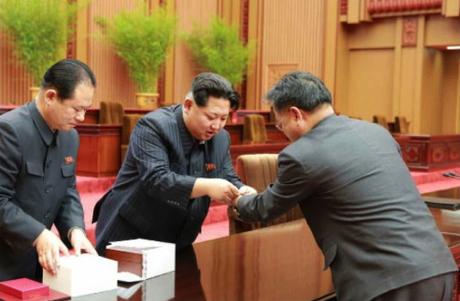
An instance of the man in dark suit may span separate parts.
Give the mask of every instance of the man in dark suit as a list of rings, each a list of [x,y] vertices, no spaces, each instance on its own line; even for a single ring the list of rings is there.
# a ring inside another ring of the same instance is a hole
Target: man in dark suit
[[[99,254],[104,254],[108,242],[136,238],[143,238],[176,243],[178,249],[190,245],[198,235],[212,199],[221,202],[228,203],[238,195],[256,191],[252,188],[243,185],[234,172],[229,152],[230,138],[228,132],[223,129],[231,109],[237,109],[239,100],[228,81],[219,75],[211,73],[201,73],[193,80],[191,92],[187,96],[183,105],[175,105],[157,110],[144,116],[138,123],[132,133],[126,157],[113,187],[96,205],[93,220],[97,220],[96,236],[97,240],[96,248]]]
[[[77,151],[79,142],[77,132],[73,129],[78,123],[83,121],[86,109],[91,106],[95,84],[95,77],[87,65],[75,60],[62,60],[54,65],[45,73],[39,94],[36,100],[0,116],[0,280],[5,280],[22,277],[26,277],[41,280],[41,266],[53,274],[57,271],[59,252],[68,255],[68,250],[66,244],[72,246],[77,254],[84,250],[91,253],[96,253],[84,232],[83,212],[75,182],[75,171]],[[61,239],[49,230],[53,224],[57,226]]]
[[[284,76],[266,96],[272,104],[279,127],[293,143],[287,147],[279,154],[277,180],[259,195],[242,196],[235,200],[235,213],[244,221],[268,220],[299,204],[317,242],[325,257],[325,267],[331,267],[334,285],[339,300],[450,300],[457,267],[427,207],[421,199],[408,170],[400,155],[399,146],[386,129],[374,124],[335,115],[331,103],[330,93],[318,78],[308,73],[294,72]]]

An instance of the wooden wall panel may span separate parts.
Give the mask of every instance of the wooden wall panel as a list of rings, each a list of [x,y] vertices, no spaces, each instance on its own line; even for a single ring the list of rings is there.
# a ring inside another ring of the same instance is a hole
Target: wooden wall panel
[[[335,69],[335,85],[329,88],[335,97],[333,102],[336,112],[349,114],[349,102],[347,97],[348,93],[348,84],[346,80],[348,74],[349,62],[348,57],[349,53],[347,45],[347,32],[345,26],[338,26],[337,33],[337,43]],[[325,58],[330,61],[331,57]]]
[[[420,131],[422,133],[437,134],[442,134],[442,108],[443,100],[441,99],[442,95],[442,90],[441,92],[442,85],[443,63],[442,52],[434,49],[425,49],[424,54],[423,71],[421,100]]]
[[[380,48],[385,48],[394,47],[395,39],[395,19],[381,19],[379,20],[375,20],[371,25],[373,26],[359,25],[350,25],[346,27],[347,37],[347,45],[348,49],[357,49]]]
[[[394,57],[392,49],[378,49],[376,50],[359,50],[351,51],[349,55],[348,93],[347,98],[350,100],[348,116],[359,117],[371,121],[373,113],[388,116],[392,116],[393,70],[393,65]]]
[[[411,47],[412,48],[403,48],[401,52],[401,64],[399,90],[399,100],[394,111],[394,115],[400,115],[405,117],[410,122],[409,129],[413,133],[414,126],[415,114],[414,110],[415,106],[415,98],[414,83],[416,80],[416,78],[414,70],[416,70],[416,49]]]
[[[100,29],[93,19],[96,17],[112,17],[124,9],[131,9],[136,7],[136,0],[113,1],[109,0],[93,0],[90,5],[88,16],[88,28],[90,35],[88,43],[88,63],[94,72],[97,79],[97,87],[93,106],[97,107],[100,101],[118,101],[127,107],[135,107],[135,97],[136,87],[129,77],[127,68],[123,61],[115,54],[114,50],[108,43],[100,33]]]
[[[22,65],[14,54],[13,45],[9,38],[5,33],[0,31],[0,104],[21,104],[30,101],[30,97],[29,88],[34,84],[32,78],[28,73],[24,66]]]
[[[458,45],[460,44],[460,18],[446,18],[439,15],[435,15],[431,16],[426,16],[426,30],[425,39],[426,37],[425,45],[428,46]]]
[[[165,100],[170,103],[181,103],[190,88],[192,79],[199,73],[205,71],[193,61],[193,58],[190,51],[182,41],[179,41],[174,50],[173,84],[172,87],[171,99]],[[180,32],[190,32],[190,30],[194,24],[201,25],[207,25],[218,13],[218,3],[214,0],[205,0],[183,1],[176,0],[175,5],[176,12],[178,19],[178,28]]]
[[[311,72],[322,78],[323,73],[324,41],[325,28],[324,23],[325,13],[325,2],[321,0],[313,0],[309,1],[297,0],[287,1],[267,0],[251,6],[251,10],[258,10],[258,14],[250,13],[250,17],[258,19],[250,21],[250,39],[256,39],[258,56],[254,65],[251,69],[249,76],[253,78],[248,80],[248,90],[247,109],[265,109],[269,106],[261,101],[268,89],[286,72],[297,70],[303,70]]]
[[[460,51],[446,51],[444,54],[444,66],[442,78],[443,84],[441,91],[442,117],[442,133],[448,134],[451,133],[458,133],[458,126],[460,122],[458,115],[457,105],[459,102],[459,75]]]

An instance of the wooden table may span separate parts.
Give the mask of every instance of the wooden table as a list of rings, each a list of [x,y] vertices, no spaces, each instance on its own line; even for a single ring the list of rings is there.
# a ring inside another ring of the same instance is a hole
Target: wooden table
[[[312,300],[333,294],[333,288],[330,270],[323,271],[324,259],[319,249],[314,242],[312,235],[304,220],[298,220],[292,222],[195,244],[188,249],[178,254],[176,258],[176,272],[149,279],[142,284],[143,288],[138,290],[128,300],[159,300],[171,298],[170,300],[246,300],[254,301],[261,300]],[[74,300],[117,300],[116,291],[101,293],[72,299]]]

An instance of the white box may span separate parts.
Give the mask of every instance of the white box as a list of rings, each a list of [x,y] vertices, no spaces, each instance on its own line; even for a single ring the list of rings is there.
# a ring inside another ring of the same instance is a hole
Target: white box
[[[78,296],[96,293],[104,291],[113,290],[117,289],[117,271],[118,265],[116,261],[98,256],[84,253],[79,256],[72,255],[68,256],[60,257],[60,266],[56,275],[54,276],[43,269],[43,282],[53,289],[71,296]]]
[[[118,261],[118,268],[119,272],[128,272],[134,274],[138,277],[138,280],[143,280],[167,273],[175,271],[175,244],[151,240],[141,239],[131,239],[133,240],[128,240],[113,242],[106,247],[106,257]]]
[[[143,301],[155,301],[170,300],[175,297],[175,272],[171,272],[154,278],[144,281],[143,286]]]

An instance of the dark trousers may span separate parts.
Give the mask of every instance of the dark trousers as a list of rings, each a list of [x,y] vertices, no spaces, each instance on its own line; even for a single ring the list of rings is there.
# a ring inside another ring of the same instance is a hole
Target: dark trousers
[[[450,301],[455,300],[455,283],[457,279],[457,273],[447,273],[419,281],[393,290],[387,292],[373,299],[375,301],[408,301],[412,300],[423,301]]]

